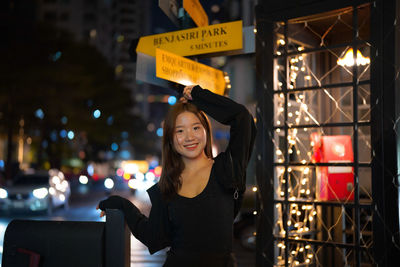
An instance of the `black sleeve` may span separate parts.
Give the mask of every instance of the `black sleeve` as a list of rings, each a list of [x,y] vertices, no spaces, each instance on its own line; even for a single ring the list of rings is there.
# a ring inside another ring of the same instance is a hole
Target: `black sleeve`
[[[152,207],[148,218],[140,212],[140,210],[132,203],[128,200],[119,196],[110,196],[109,198],[100,202],[98,207],[102,210],[109,209],[119,209],[124,213],[125,219],[130,230],[135,237],[145,245],[148,247],[150,253],[152,254],[170,245],[166,225],[168,217],[166,211],[161,208],[159,203],[152,201]]]
[[[230,125],[230,137],[229,144],[225,152],[219,154],[215,160],[216,168],[220,178],[223,179],[222,183],[233,189],[237,189],[244,190],[245,186],[245,173],[252,151],[256,134],[256,129],[253,118],[245,106],[237,103],[230,99],[213,93],[208,90],[203,89],[199,86],[195,86],[192,90],[192,103],[219,122],[226,125]]]

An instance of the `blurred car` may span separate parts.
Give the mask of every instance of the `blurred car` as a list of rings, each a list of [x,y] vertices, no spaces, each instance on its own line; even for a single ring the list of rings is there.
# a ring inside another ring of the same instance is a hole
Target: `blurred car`
[[[15,211],[42,211],[46,212],[50,215],[56,207],[62,206],[66,209],[68,208],[69,198],[71,194],[70,185],[68,181],[65,178],[62,172],[55,169],[52,169],[48,171],[23,173],[16,176],[13,180],[12,185],[0,188],[0,211],[7,213]]]

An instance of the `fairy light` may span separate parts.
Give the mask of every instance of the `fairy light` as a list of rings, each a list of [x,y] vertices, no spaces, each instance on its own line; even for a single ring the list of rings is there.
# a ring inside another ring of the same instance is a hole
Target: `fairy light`
[[[276,191],[278,196],[284,197],[286,192],[289,201],[304,200],[309,200],[311,198],[312,178],[312,172],[310,168],[306,166],[311,157],[311,152],[299,147],[300,141],[303,137],[299,133],[299,129],[295,128],[288,131],[287,138],[288,147],[286,151],[282,151],[279,147],[275,151],[279,164],[285,161],[283,155],[287,153],[290,155],[297,154],[302,165],[304,166],[286,167],[287,175],[283,175],[285,172],[285,168],[277,168],[277,173],[279,181],[279,186]],[[304,234],[308,234],[315,226],[315,218],[316,212],[313,205],[300,205],[290,202],[286,224],[288,228],[284,228],[283,219],[283,213],[285,209],[280,205],[274,205],[277,209],[278,214],[276,234],[280,235],[284,235],[288,234],[298,241]],[[309,122],[312,117],[308,111],[307,98],[308,94],[306,92],[294,93],[295,98],[293,99],[283,93],[279,94],[277,109],[278,118],[275,125],[287,124],[290,128],[292,124],[300,125],[302,121]],[[297,82],[301,76],[304,80],[301,85],[303,87],[303,82],[309,85],[312,78],[305,65],[306,53],[289,58],[287,89],[293,89],[297,87]],[[291,247],[289,258],[287,262],[292,265],[306,264],[312,262],[308,256],[310,245],[300,245],[295,249]],[[281,117],[287,108],[287,112],[288,122],[283,123]],[[284,253],[281,249],[277,258],[281,260],[285,258]],[[285,249],[285,242],[278,243],[278,248]],[[279,39],[277,45],[284,45],[284,39]],[[282,134],[282,129],[275,129],[277,134]],[[278,71],[282,70],[284,66],[275,66]],[[284,82],[278,81],[279,88],[282,88]],[[297,51],[303,51],[305,47],[299,46]],[[302,133],[308,130],[304,127]]]

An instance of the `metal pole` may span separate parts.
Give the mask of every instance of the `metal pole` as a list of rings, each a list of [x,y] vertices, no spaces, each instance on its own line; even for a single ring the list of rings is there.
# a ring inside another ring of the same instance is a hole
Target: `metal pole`
[[[107,209],[106,212],[105,239],[105,267],[130,267],[130,232],[125,222],[124,215],[120,210],[114,209]]]

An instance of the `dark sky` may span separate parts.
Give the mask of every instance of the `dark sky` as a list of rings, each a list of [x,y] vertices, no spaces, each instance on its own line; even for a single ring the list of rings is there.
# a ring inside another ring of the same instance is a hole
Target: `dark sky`
[[[152,0],[152,4],[151,13],[153,19],[152,20],[152,25],[151,29],[152,33],[159,33],[179,30],[170,20],[159,7],[158,4],[159,0]],[[221,5],[220,4],[225,0],[213,0],[209,1],[201,0],[200,1],[210,20],[213,16],[212,12],[211,11],[211,6],[215,4]]]

